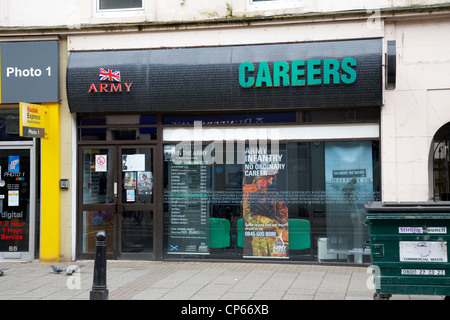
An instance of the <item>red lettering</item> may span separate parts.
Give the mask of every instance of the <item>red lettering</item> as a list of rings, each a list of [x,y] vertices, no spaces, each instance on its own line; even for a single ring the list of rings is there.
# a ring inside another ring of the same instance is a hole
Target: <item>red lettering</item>
[[[97,90],[93,82],[90,86],[90,87],[88,91],[88,92],[95,91],[93,92],[97,92]]]
[[[121,83],[118,83],[117,86],[113,83],[111,83],[111,87],[110,92],[114,92],[112,91],[119,92],[117,91],[121,92],[122,91],[121,87]]]
[[[88,93],[93,92],[122,92],[122,88],[121,83],[116,83],[118,84],[111,83],[108,91],[108,83],[101,83],[100,82],[98,90],[94,83],[92,83],[89,88]],[[123,83],[127,92],[130,92],[131,87],[133,83]],[[37,112],[37,111],[38,110],[34,111]]]
[[[8,233],[21,233],[23,229],[19,229],[9,228],[7,230]]]
[[[107,84],[105,83],[100,83],[99,88],[99,92],[107,92]]]
[[[11,226],[16,227],[20,227],[25,226],[26,223],[25,222],[11,221]]]
[[[35,113],[39,113],[38,112],[37,108],[33,108],[29,106],[27,106],[27,112]]]
[[[23,240],[23,236],[21,235],[9,235],[1,234],[0,239],[3,240]]]
[[[130,84],[124,83],[125,87],[126,87],[126,91],[129,92],[130,92],[130,88],[133,83],[128,83]]]

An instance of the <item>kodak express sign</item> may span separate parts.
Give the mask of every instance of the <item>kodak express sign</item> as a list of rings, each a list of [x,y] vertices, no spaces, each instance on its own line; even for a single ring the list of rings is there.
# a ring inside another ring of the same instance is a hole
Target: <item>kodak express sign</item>
[[[47,138],[46,132],[48,121],[47,117],[48,107],[40,105],[26,103],[20,102],[20,136],[26,137],[39,138]]]

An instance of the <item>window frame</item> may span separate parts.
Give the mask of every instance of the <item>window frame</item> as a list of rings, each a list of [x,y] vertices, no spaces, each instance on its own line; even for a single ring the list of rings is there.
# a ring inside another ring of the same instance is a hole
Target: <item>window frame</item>
[[[100,0],[92,0],[92,7],[93,17],[98,18],[121,17],[141,17],[145,16],[146,8],[146,0],[141,0],[142,6],[139,8],[129,8],[107,9],[100,9]]]

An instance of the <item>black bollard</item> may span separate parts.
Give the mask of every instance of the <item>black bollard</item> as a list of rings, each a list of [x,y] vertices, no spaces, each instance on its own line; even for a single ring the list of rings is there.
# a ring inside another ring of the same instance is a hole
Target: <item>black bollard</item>
[[[99,231],[96,236],[96,249],[94,265],[94,270],[92,290],[90,292],[90,300],[108,300],[108,292],[106,284],[106,275],[107,271],[106,260],[106,231]]]

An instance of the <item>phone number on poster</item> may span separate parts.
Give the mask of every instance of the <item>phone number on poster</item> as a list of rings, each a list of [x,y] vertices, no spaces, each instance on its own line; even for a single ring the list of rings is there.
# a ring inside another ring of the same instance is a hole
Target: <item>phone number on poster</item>
[[[275,231],[245,231],[245,236],[260,237],[273,237],[277,236],[277,232]]]

